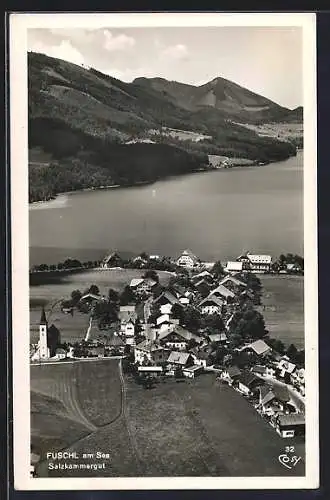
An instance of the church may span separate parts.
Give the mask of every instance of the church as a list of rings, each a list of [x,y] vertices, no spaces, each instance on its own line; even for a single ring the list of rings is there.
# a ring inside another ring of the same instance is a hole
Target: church
[[[41,317],[39,325],[39,339],[37,348],[35,352],[32,357],[32,361],[42,360],[46,360],[54,356],[55,356],[57,346],[60,342],[60,333],[57,327],[52,324],[49,328],[44,307],[42,308]]]

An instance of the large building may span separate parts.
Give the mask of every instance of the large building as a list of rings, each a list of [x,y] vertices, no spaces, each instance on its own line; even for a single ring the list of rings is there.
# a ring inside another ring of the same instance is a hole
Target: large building
[[[197,267],[200,263],[200,261],[189,249],[185,249],[182,253],[176,262],[177,265],[188,269],[192,269]]]

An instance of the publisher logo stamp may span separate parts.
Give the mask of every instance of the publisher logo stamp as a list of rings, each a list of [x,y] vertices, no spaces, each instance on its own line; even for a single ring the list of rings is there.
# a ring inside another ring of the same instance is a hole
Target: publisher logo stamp
[[[293,469],[301,459],[301,457],[295,454],[295,450],[294,446],[288,446],[286,447],[285,448],[285,453],[280,454],[278,458],[278,459],[282,466],[286,467],[288,469]]]

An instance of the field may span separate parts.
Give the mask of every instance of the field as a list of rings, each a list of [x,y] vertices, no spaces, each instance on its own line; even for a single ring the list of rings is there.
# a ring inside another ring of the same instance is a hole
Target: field
[[[269,425],[264,422],[247,400],[232,389],[217,382],[213,374],[203,375],[194,380],[177,382],[173,379],[157,383],[147,391],[128,377],[123,378],[115,360],[77,362],[70,365],[33,367],[31,384],[32,394],[32,444],[43,443],[43,453],[58,448],[57,436],[60,432],[62,445],[66,441],[66,450],[78,452],[80,463],[86,463],[82,453],[108,453],[108,459],[99,461],[95,458],[89,462],[98,463],[105,462],[105,467],[102,471],[92,470],[48,470],[46,460],[38,465],[38,476],[65,477],[98,476],[102,477],[135,476],[274,476],[303,475],[304,464],[302,460],[294,470],[287,470],[279,464],[278,457],[287,445],[297,445],[293,440],[282,440]],[[63,428],[64,408],[68,427]],[[298,443],[299,453],[303,456],[303,445]],[[77,460],[66,460],[67,463],[77,463]],[[40,403],[40,393],[45,399]],[[74,432],[72,422],[77,424]]]
[[[31,443],[34,449],[41,454],[41,460],[45,460],[46,451],[54,451],[68,448],[76,442],[96,432],[103,427],[119,418],[121,414],[121,387],[118,368],[118,360],[95,360],[82,362],[63,363],[56,365],[31,365]]]
[[[101,294],[107,294],[110,287],[120,291],[130,282],[132,278],[141,277],[144,271],[142,270],[119,269],[117,270],[91,270],[60,277],[55,281],[36,286],[30,286],[30,342],[34,343],[37,342],[39,334],[39,324],[42,306],[45,306],[46,314],[52,309],[51,315],[49,317],[49,323],[55,325],[60,331],[62,341],[73,342],[80,340],[84,337],[88,327],[89,316],[75,311],[73,317],[69,314],[63,314],[60,310],[60,301],[63,299],[69,299],[72,291],[76,289],[83,291],[92,284],[96,284],[99,288]],[[170,274],[163,272],[159,272],[160,281],[165,284],[169,281]]]
[[[260,277],[263,288],[263,296],[262,301],[265,308],[261,311],[265,318],[266,326],[270,333],[270,336],[279,339],[286,345],[295,344],[296,348],[304,349],[304,278],[299,276],[278,275],[280,276],[262,275]]]

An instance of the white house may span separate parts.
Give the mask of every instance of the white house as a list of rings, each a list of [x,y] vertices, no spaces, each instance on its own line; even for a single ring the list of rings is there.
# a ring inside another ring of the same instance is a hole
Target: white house
[[[226,266],[225,267],[225,271],[229,273],[234,273],[241,272],[244,270],[243,267],[243,262],[235,261],[228,261]]]
[[[118,315],[120,322],[120,331],[121,335],[125,336],[127,344],[132,345],[134,344],[135,326],[137,318],[136,310],[135,309],[135,305],[129,305],[125,306],[120,306],[120,310]]]
[[[206,314],[210,315],[212,314],[216,314],[220,315],[222,311],[222,309],[224,302],[221,298],[216,296],[217,295],[210,295],[204,299],[200,302],[199,306],[201,310],[202,314]]]
[[[186,268],[191,269],[197,266],[200,262],[198,258],[188,249],[187,249],[182,252],[182,253],[176,262],[177,265]]]
[[[270,255],[262,254],[253,254],[248,252],[244,255],[239,256],[237,260],[243,262],[243,269],[245,265],[251,272],[258,273],[262,273],[269,272],[271,267],[272,262],[272,258]]]
[[[291,376],[296,369],[296,365],[295,364],[290,362],[288,357],[286,356],[285,356],[278,362],[277,367],[278,371],[279,369],[279,373],[280,377],[284,378],[286,374],[289,374]]]

